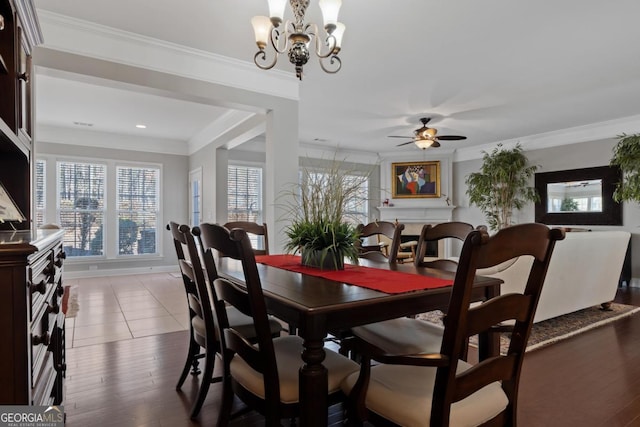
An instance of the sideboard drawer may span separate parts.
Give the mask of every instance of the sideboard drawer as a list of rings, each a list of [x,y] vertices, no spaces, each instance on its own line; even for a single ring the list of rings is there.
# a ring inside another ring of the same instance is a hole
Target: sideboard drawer
[[[43,360],[42,368],[38,373],[34,373],[37,377],[32,390],[32,400],[31,404],[36,405],[44,405],[48,406],[54,404],[54,399],[52,393],[56,379],[57,373],[54,367],[54,359],[52,353],[47,351]]]

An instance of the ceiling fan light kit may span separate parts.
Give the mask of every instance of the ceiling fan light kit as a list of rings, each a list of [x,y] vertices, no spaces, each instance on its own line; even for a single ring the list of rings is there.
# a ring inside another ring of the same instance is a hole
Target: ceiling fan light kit
[[[437,136],[437,129],[428,127],[427,124],[430,122],[431,118],[425,117],[420,119],[422,126],[414,131],[414,137],[393,135],[388,137],[397,138],[411,138],[413,140],[396,145],[401,146],[409,144],[413,142],[418,147],[424,150],[431,147],[436,148],[441,146],[438,140],[462,140],[466,139],[466,136],[454,135],[447,135]]]
[[[434,142],[434,141],[426,139],[418,139],[414,141],[416,145],[417,146],[423,150],[428,148],[432,146]]]
[[[268,0],[269,5],[270,17],[262,16],[253,17],[251,21],[254,31],[256,43],[259,49],[254,56],[254,63],[260,68],[266,70],[273,68],[277,62],[278,55],[286,53],[290,61],[295,67],[297,77],[302,81],[303,68],[311,56],[309,49],[312,40],[315,40],[315,53],[318,58],[322,70],[331,74],[338,72],[341,68],[342,63],[338,55],[341,49],[341,44],[345,26],[336,19],[343,0],[319,0],[319,5],[323,14],[325,34],[321,37],[316,24],[312,23],[305,24],[304,19],[309,0],[289,0],[295,18],[293,22],[288,20],[283,26],[284,12],[287,0]],[[266,51],[268,43],[272,46],[275,52],[272,60],[268,61]],[[324,53],[322,43],[327,47]]]

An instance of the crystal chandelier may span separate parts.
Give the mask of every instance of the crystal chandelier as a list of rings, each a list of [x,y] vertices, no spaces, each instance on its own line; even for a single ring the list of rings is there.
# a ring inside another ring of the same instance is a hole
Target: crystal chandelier
[[[325,72],[333,74],[339,71],[342,65],[338,54],[341,48],[341,42],[345,26],[337,20],[342,0],[318,0],[324,19],[324,33],[322,42],[316,23],[305,24],[304,19],[309,0],[289,0],[295,18],[294,22],[288,21],[282,26],[286,0],[268,0],[269,5],[270,17],[262,16],[253,17],[251,22],[254,28],[256,43],[260,50],[254,55],[254,62],[260,68],[266,70],[270,69],[276,64],[279,54],[287,53],[291,63],[295,65],[297,77],[302,81],[303,67],[308,61],[310,57],[309,47],[313,38],[315,41],[315,52],[321,67]],[[275,51],[273,60],[269,63],[266,51],[267,43],[271,44]]]

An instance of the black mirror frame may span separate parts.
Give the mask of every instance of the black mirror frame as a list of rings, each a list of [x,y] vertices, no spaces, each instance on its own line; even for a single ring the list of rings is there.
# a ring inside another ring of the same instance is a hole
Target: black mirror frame
[[[552,225],[622,225],[622,204],[613,201],[613,193],[617,183],[621,181],[622,177],[620,168],[613,166],[596,167],[540,173],[535,173],[535,187],[540,197],[540,202],[535,203],[535,221],[541,223]],[[602,212],[575,212],[551,213],[547,211],[547,185],[552,183],[589,180],[602,179]]]

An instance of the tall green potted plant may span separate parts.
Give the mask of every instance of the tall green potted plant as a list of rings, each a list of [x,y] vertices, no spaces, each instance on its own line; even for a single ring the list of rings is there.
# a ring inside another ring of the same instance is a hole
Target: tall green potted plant
[[[521,209],[528,202],[535,202],[539,200],[539,196],[535,188],[527,184],[539,166],[530,165],[519,143],[512,149],[506,149],[499,143],[491,153],[483,152],[483,162],[480,172],[469,174],[466,179],[467,189],[466,193],[470,199],[470,204],[478,206],[485,215],[489,227],[494,231],[511,225],[513,212]]]
[[[631,201],[640,202],[640,134],[627,135],[623,133],[617,137],[618,141],[613,150],[613,156],[610,162],[611,165],[620,167],[622,174],[622,180],[616,186],[613,196],[614,200],[618,202],[625,201]]]
[[[355,224],[348,221],[345,214],[347,206],[368,202],[361,196],[361,185],[367,179],[367,175],[358,175],[343,167],[342,163],[334,160],[329,168],[325,170],[303,169],[300,182],[293,185],[293,189],[286,192],[290,201],[285,208],[291,223],[285,230],[288,239],[284,249],[289,253],[301,252],[302,264],[327,269],[344,269],[344,257],[357,265],[358,255],[355,243],[358,238]]]

